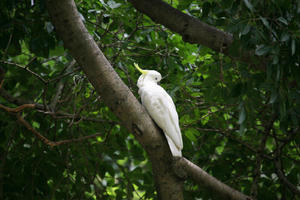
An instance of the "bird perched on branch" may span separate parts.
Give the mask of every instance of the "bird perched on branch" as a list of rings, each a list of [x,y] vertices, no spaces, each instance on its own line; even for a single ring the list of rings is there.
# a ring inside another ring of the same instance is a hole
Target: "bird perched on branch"
[[[160,73],[154,70],[142,70],[135,62],[134,65],[142,74],[139,78],[137,84],[141,98],[142,103],[150,115],[156,123],[164,132],[168,142],[172,155],[181,157],[182,155],[181,151],[183,147],[182,137],[179,125],[178,115],[173,101],[169,95],[162,87],[157,84],[162,78]]]

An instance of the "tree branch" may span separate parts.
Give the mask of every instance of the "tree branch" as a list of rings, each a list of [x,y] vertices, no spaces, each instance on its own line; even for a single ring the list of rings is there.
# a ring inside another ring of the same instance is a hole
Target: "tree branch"
[[[25,66],[23,66],[17,63],[10,62],[6,61],[0,61],[2,63],[10,65],[13,65],[25,70],[26,71],[37,77],[37,78],[45,84],[49,83],[48,82],[48,80],[46,80],[38,74],[35,72],[29,69],[28,66],[29,64],[30,66],[31,62],[32,62],[36,59],[35,57]]]
[[[222,199],[243,200],[251,200],[251,198],[221,182],[212,176],[210,175],[199,167],[188,160],[186,158],[182,157],[182,158],[176,160],[173,164],[174,171],[175,171],[178,176],[183,177],[188,177],[195,181],[198,185],[203,186],[214,192],[215,194],[219,195]]]
[[[278,160],[274,160],[275,165],[276,169],[276,172],[280,180],[295,194],[300,197],[300,190],[288,180],[284,173],[282,169],[281,161],[277,159]]]
[[[161,24],[173,31],[181,35],[183,40],[190,43],[194,43],[206,46],[217,52],[223,53],[238,60],[248,63],[259,63],[257,57],[255,57],[254,52],[243,51],[243,50],[239,48],[238,55],[232,55],[229,51],[231,47],[234,40],[231,34],[227,33],[207,24],[192,16],[186,14],[174,8],[168,4],[160,0],[129,0],[136,9],[150,17],[154,22]],[[260,64],[259,68],[263,68],[263,64]]]
[[[56,119],[77,119],[76,123],[79,121],[86,121],[98,123],[108,123],[112,125],[116,123],[114,121],[106,120],[99,118],[95,118],[77,115],[76,114],[72,114],[61,111],[52,111],[46,110],[44,109],[44,105],[32,102],[33,101],[16,98],[11,95],[5,90],[0,88],[0,96],[1,96],[9,102],[17,105],[19,107],[13,108],[11,108],[0,104],[0,107],[8,112],[18,112],[24,109],[25,108],[33,108],[37,109],[37,111],[42,113],[46,115],[50,115],[52,117]]]
[[[55,79],[60,81],[57,83],[56,92],[54,96],[51,101],[50,105],[48,106],[53,110],[55,110],[57,104],[61,96],[61,94],[65,84],[64,83],[63,79],[61,79],[64,77],[60,76],[58,77],[62,77],[59,79]],[[65,69],[67,71],[71,68],[76,64],[76,61],[73,59],[71,62],[67,63],[67,67],[66,65]]]
[[[299,197],[300,197],[300,191],[297,187],[297,186],[292,184],[287,178],[285,175],[284,170],[282,166],[281,159],[280,160],[282,149],[285,145],[289,143],[289,140],[287,140],[286,143],[278,144],[276,140],[277,147],[276,151],[275,149],[276,159],[274,159],[274,163],[276,170],[276,172],[278,176],[282,183],[284,183],[293,193]],[[291,132],[288,136],[288,138],[292,138],[294,136]],[[298,132],[297,131],[297,128],[296,130],[294,133]]]
[[[1,88],[0,89],[0,96],[1,96],[7,100],[9,102],[20,106],[26,104],[34,104],[36,109],[44,110],[44,105],[36,103],[35,103],[32,101],[25,100],[20,98],[16,98],[9,94],[5,89]]]
[[[3,85],[5,76],[5,72],[3,68],[0,66],[0,91]]]
[[[103,135],[104,134],[99,133],[82,137],[74,139],[71,139],[63,140],[55,142],[48,139],[41,134],[36,130],[18,113],[17,115],[16,115],[19,122],[23,125],[30,131],[39,139],[44,143],[52,147],[57,146],[74,142],[79,142],[88,139],[96,137]]]
[[[7,107],[1,104],[0,103],[0,108],[1,108],[7,111],[8,112],[14,112],[16,113],[21,111],[26,108],[35,108],[36,105],[34,104],[24,104],[19,106],[15,108],[13,108]]]

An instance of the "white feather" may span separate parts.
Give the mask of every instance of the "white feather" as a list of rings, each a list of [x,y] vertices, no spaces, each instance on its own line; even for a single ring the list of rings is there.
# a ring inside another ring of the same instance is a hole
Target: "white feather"
[[[157,124],[164,132],[166,136],[169,146],[173,156],[182,156],[181,151],[183,147],[182,137],[179,125],[178,115],[173,101],[169,94],[161,87],[156,83],[161,80],[161,75],[157,71],[151,70],[142,70],[145,72],[140,76],[137,84],[139,88],[139,95],[140,93],[142,103],[145,107],[150,115]]]

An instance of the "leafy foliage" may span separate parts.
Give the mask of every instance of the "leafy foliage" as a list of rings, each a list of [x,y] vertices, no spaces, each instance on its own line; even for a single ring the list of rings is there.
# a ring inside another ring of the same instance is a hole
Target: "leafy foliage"
[[[133,69],[133,62],[139,63],[141,67],[160,71],[164,78],[161,84],[174,99],[179,114],[184,143],[183,155],[193,161],[218,179],[235,188],[258,199],[296,199],[296,194],[286,182],[299,187],[300,177],[299,157],[300,73],[300,39],[300,3],[295,1],[235,1],[231,0],[183,1],[167,1],[179,10],[192,15],[209,24],[231,33],[235,39],[231,54],[241,48],[255,53],[254,59],[262,59],[266,62],[262,65],[242,63],[199,45],[184,43],[179,35],[173,33],[164,27],[153,23],[150,18],[136,11],[129,3],[119,0],[77,1],[78,9],[86,26],[118,74],[134,93],[138,96],[135,84],[139,74]],[[47,146],[22,124],[17,119],[15,114],[1,110],[0,115],[0,151],[1,155],[0,174],[0,198],[7,199],[155,199],[154,186],[150,163],[144,151],[130,133],[125,130],[96,93],[79,67],[64,48],[62,42],[56,35],[47,13],[44,0],[36,1],[33,6],[27,1],[2,0],[0,4],[1,29],[0,34],[0,47],[1,67],[6,70],[4,82],[0,91],[0,104],[12,108],[22,104],[33,102],[38,104],[37,108],[23,110],[20,115],[36,130],[51,141],[59,141],[71,139],[80,139],[54,147]],[[190,199],[209,199],[211,194],[187,180],[185,186],[185,198]],[[91,135],[90,139],[82,140],[87,135]]]

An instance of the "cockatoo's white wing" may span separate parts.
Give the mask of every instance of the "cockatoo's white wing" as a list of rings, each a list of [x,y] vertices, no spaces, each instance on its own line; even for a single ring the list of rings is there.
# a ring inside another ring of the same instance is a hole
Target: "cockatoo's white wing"
[[[155,84],[151,84],[144,87],[140,88],[139,92],[141,96],[142,104],[144,105],[151,116],[158,125],[165,133],[171,150],[174,156],[181,156],[181,150],[183,147],[182,138],[179,126],[178,115],[174,104],[171,98],[165,90],[160,86]]]

